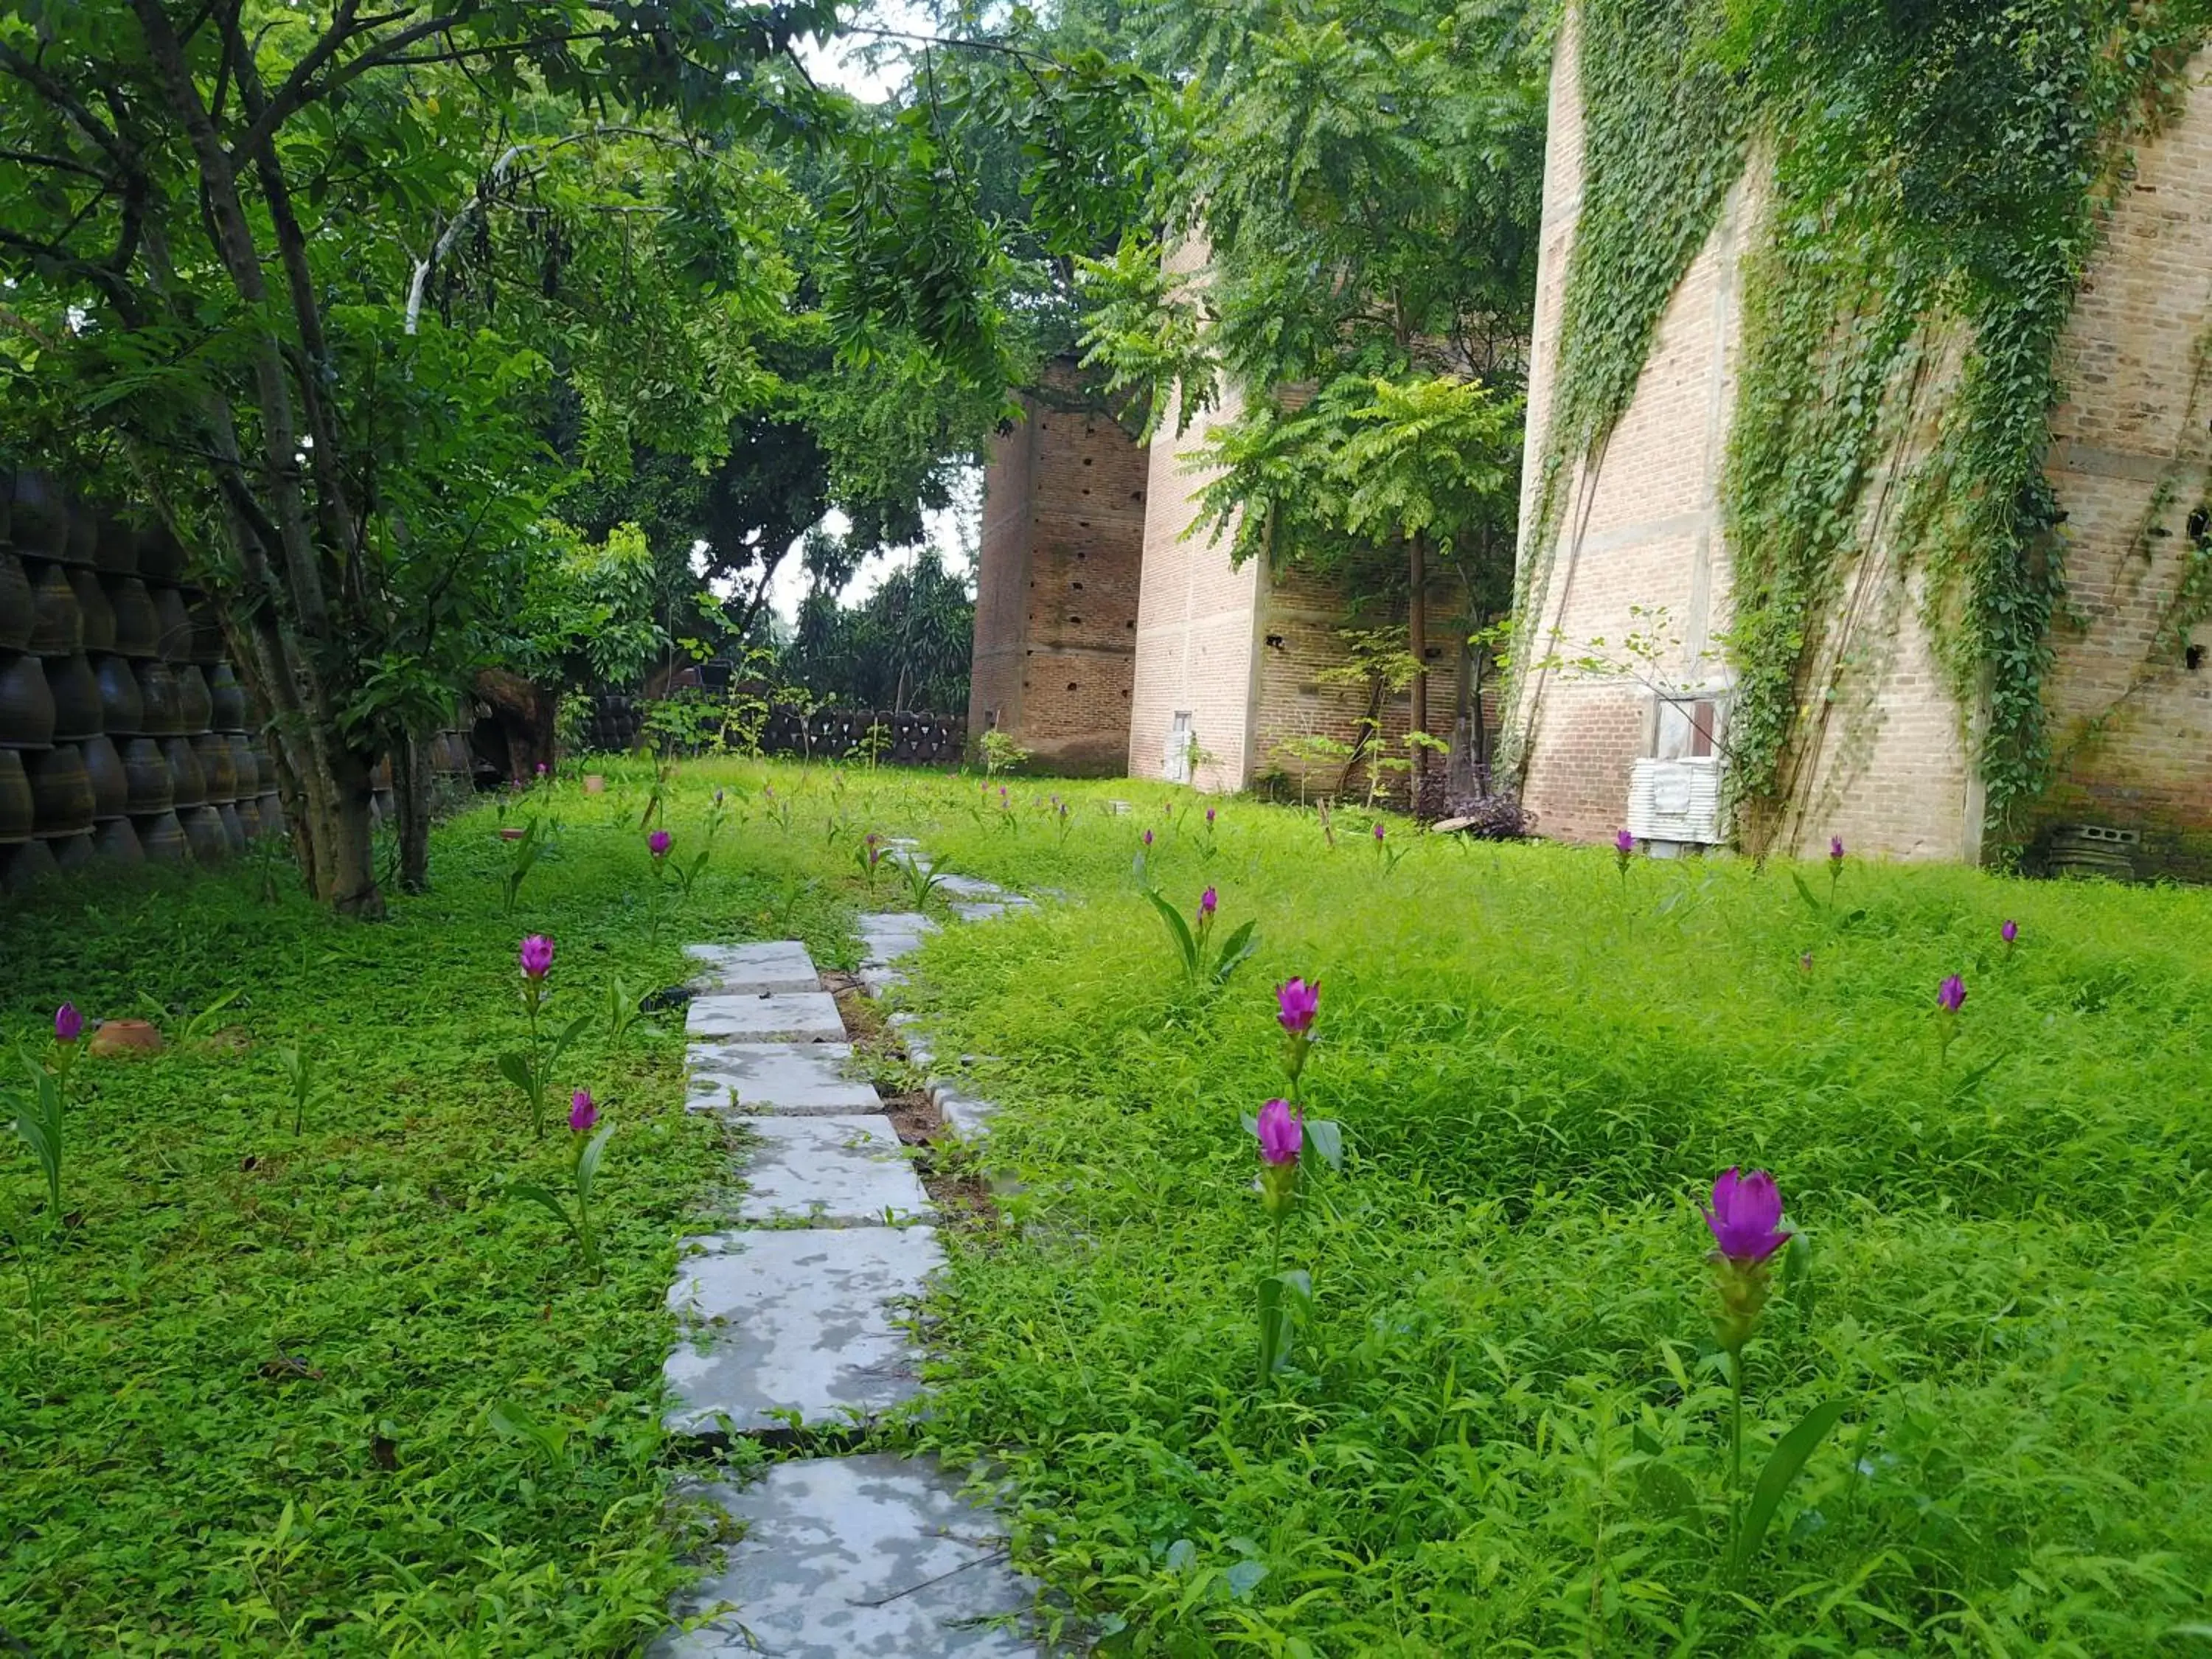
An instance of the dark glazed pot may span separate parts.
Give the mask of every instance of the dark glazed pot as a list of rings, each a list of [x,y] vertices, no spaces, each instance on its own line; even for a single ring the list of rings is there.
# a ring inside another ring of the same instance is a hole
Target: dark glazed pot
[[[143,732],[162,737],[179,735],[185,731],[179,688],[174,670],[156,658],[138,664],[137,676],[142,694]]]
[[[60,871],[46,842],[33,839],[0,854],[0,886],[11,893],[22,894],[43,881],[59,877]]]
[[[185,550],[167,526],[157,523],[143,532],[137,544],[137,573],[149,582],[173,582],[182,578],[187,562]]]
[[[47,475],[32,471],[18,471],[14,474],[10,515],[10,535],[18,550],[42,558],[58,558],[66,553],[70,537],[70,514],[63,495]]]
[[[21,650],[28,645],[36,619],[32,586],[19,558],[9,549],[0,547],[0,649]]]
[[[115,513],[104,513],[99,516],[98,539],[94,555],[95,567],[103,574],[112,576],[135,575],[138,568],[138,549],[143,532],[136,526]]]
[[[94,565],[98,544],[98,514],[82,501],[72,500],[70,504],[70,532],[65,551],[58,556],[69,564],[89,568]]]
[[[24,763],[33,792],[35,835],[45,837],[77,833],[92,828],[95,803],[91,783],[77,744],[66,744],[27,756]]]
[[[275,792],[265,791],[256,801],[261,832],[264,836],[283,833],[287,827],[280,795]]]
[[[52,695],[41,659],[29,655],[0,656],[0,746],[38,750],[50,746],[54,739],[55,709]]]
[[[185,732],[195,734],[210,730],[212,725],[212,702],[210,692],[203,672],[197,664],[188,663],[176,667],[180,713]]]
[[[191,626],[191,653],[193,660],[203,665],[212,665],[224,659],[226,649],[224,638],[213,602],[209,597],[202,595],[188,603],[187,612]]]
[[[48,843],[58,869],[65,872],[76,871],[94,862],[95,856],[93,834],[88,831],[51,838]]]
[[[106,653],[114,648],[117,623],[114,611],[97,572],[89,569],[71,568],[67,575],[80,609],[85,650]]]
[[[149,862],[182,863],[189,857],[189,845],[178,815],[172,811],[132,819],[143,852]]]
[[[33,625],[27,649],[39,655],[63,655],[82,648],[82,615],[64,567],[50,562],[26,574],[30,575],[33,596]]]
[[[88,657],[78,653],[71,656],[46,658],[44,664],[55,708],[54,737],[58,742],[73,741],[95,735],[103,730],[100,688]]]
[[[240,815],[234,803],[222,803],[216,809],[226,838],[229,852],[234,855],[246,851],[249,838]]]
[[[212,702],[212,729],[229,732],[244,733],[246,725],[246,695],[229,662],[219,660],[206,671]]]
[[[94,659],[93,668],[100,695],[103,730],[112,736],[133,736],[144,731],[143,699],[136,674],[128,659],[111,654]]]
[[[95,854],[102,860],[121,865],[138,865],[146,862],[146,856],[139,838],[130,819],[125,817],[103,821],[96,826],[93,839]]]
[[[143,580],[132,576],[113,580],[109,595],[115,618],[115,650],[135,659],[158,657],[161,625],[151,592]]]
[[[95,822],[124,817],[128,809],[128,779],[122,758],[112,739],[103,734],[89,738],[81,745],[85,769],[94,791]]]
[[[259,769],[251,744],[243,732],[234,732],[225,734],[237,779],[238,799],[243,801],[261,793]]]
[[[230,852],[228,840],[218,813],[213,806],[201,805],[185,810],[179,814],[193,860],[203,864],[212,864],[223,860]]]
[[[254,797],[241,794],[234,805],[244,835],[248,841],[258,840],[263,832],[260,825],[258,803]]]
[[[126,811],[134,817],[169,811],[174,805],[174,785],[169,767],[155,738],[141,737],[127,740],[122,748],[122,760],[126,782]]]
[[[190,739],[203,771],[208,803],[218,805],[233,801],[237,794],[237,774],[226,738],[221,734],[203,732]]]
[[[159,624],[158,647],[160,655],[167,661],[176,665],[190,660],[191,647],[191,626],[182,592],[178,589],[165,586],[151,589]]]
[[[31,838],[34,825],[34,804],[21,754],[14,750],[0,749],[0,844],[13,844]]]
[[[173,735],[161,740],[161,750],[170,769],[174,805],[180,813],[186,809],[204,805],[206,801],[206,781],[189,738]]]

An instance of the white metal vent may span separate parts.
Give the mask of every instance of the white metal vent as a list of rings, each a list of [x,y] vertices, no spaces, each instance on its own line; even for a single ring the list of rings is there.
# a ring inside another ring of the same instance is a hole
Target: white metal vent
[[[1667,759],[1638,758],[1632,764],[1626,828],[1641,841],[1717,845],[1723,840],[1720,825],[1720,769],[1717,757]]]

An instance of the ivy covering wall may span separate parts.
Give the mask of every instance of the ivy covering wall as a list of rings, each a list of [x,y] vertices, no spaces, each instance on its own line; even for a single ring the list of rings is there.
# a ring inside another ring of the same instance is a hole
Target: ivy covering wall
[[[1547,591],[1574,461],[1596,459],[1633,392],[1662,311],[1748,161],[1765,191],[1758,238],[1740,273],[1744,337],[1722,500],[1734,577],[1729,791],[1742,838],[1763,846],[1815,740],[1804,714],[1843,579],[1878,524],[1879,552],[1917,574],[1922,614],[1957,707],[1987,711],[1974,736],[1991,829],[2002,837],[2047,783],[2052,753],[2041,689],[2065,592],[2063,532],[2042,462],[2058,386],[2054,356],[2131,149],[2176,106],[2186,64],[2212,27],[2209,0],[1581,0],[1578,9],[1585,172],[1532,531],[1523,556],[1524,599]]]

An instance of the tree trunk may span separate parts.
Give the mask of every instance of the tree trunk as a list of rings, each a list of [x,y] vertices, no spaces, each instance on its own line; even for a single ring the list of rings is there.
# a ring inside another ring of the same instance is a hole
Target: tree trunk
[[[1409,571],[1408,634],[1413,662],[1409,732],[1411,807],[1419,810],[1422,782],[1426,774],[1426,746],[1412,740],[1412,734],[1428,732],[1428,679],[1425,664],[1425,645],[1427,628],[1426,582],[1426,548],[1425,533],[1418,532],[1409,538]]]
[[[393,778],[399,847],[399,885],[404,892],[418,895],[428,891],[428,850],[432,800],[432,778],[428,750],[420,740],[410,735],[401,741],[393,754]]]
[[[555,760],[556,701],[552,694],[522,677],[501,670],[480,670],[474,683],[475,695],[491,708],[507,738],[511,780],[527,782],[534,778],[538,764],[544,763],[550,769]]]

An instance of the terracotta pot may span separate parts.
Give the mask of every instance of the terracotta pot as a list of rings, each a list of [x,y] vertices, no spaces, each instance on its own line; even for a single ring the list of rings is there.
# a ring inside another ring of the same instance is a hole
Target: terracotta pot
[[[138,571],[139,544],[143,533],[139,527],[116,513],[109,512],[99,515],[94,563],[101,573],[112,576],[133,575]]]
[[[94,791],[95,822],[119,818],[128,811],[129,783],[123,760],[112,739],[103,734],[89,738],[81,744],[85,769]]]
[[[18,843],[31,837],[34,822],[33,800],[21,754],[13,750],[0,749],[0,844]]]
[[[209,597],[202,595],[188,603],[187,612],[191,626],[191,653],[194,660],[204,665],[211,665],[223,659],[226,650],[226,643],[213,602]]]
[[[183,594],[177,588],[162,586],[151,589],[159,624],[158,647],[161,657],[174,665],[191,659],[191,628]]]
[[[226,802],[219,805],[216,809],[226,838],[230,854],[234,855],[245,852],[248,843],[248,836],[236,805]]]
[[[266,740],[255,740],[252,744],[258,777],[260,782],[259,793],[265,797],[278,792],[279,783],[276,763]]]
[[[20,559],[9,549],[0,548],[0,649],[20,650],[28,645],[36,619],[31,585]]]
[[[206,798],[210,804],[218,805],[234,800],[237,792],[238,777],[227,741],[222,735],[204,732],[190,739],[205,781]]]
[[[206,804],[206,781],[189,738],[173,736],[161,739],[161,750],[171,773],[173,801],[180,814],[187,809],[201,806]]]
[[[261,793],[259,769],[251,744],[243,732],[234,732],[224,734],[237,780],[237,797],[241,802]]]
[[[526,826],[508,825],[501,827],[499,833],[500,839],[506,842],[519,842],[528,833]]]
[[[23,893],[44,881],[58,878],[60,872],[46,842],[33,840],[0,851],[0,886],[11,893]]]
[[[144,582],[135,577],[118,578],[110,584],[109,596],[115,619],[115,651],[135,659],[158,657],[161,625],[151,593]]]
[[[200,864],[213,864],[227,859],[229,852],[228,840],[216,809],[204,805],[186,809],[179,814],[193,860]]]
[[[586,775],[582,781],[583,792],[588,794],[601,794],[606,791],[606,781],[602,775]]]
[[[189,857],[189,846],[179,817],[172,811],[132,819],[144,854],[149,862],[181,863]]]
[[[164,1040],[157,1026],[143,1019],[125,1018],[101,1021],[88,1039],[88,1049],[92,1054],[106,1055],[155,1054],[164,1048]],[[179,836],[179,857],[182,857],[182,841]]]
[[[185,732],[195,734],[211,730],[213,712],[211,693],[201,667],[196,662],[177,665],[175,671],[179,689],[180,713]]]
[[[135,829],[128,817],[115,817],[99,822],[92,836],[94,852],[102,860],[119,865],[139,865],[146,862],[146,855]]]
[[[94,822],[95,802],[92,785],[77,744],[64,744],[26,756],[25,767],[33,796],[34,834],[45,838],[89,830]]]
[[[136,673],[127,658],[111,655],[94,659],[93,668],[100,695],[103,731],[112,736],[137,736],[144,731],[143,699]]]
[[[67,575],[81,611],[85,649],[106,653],[114,649],[117,623],[115,612],[97,572],[85,568],[71,568]]]
[[[88,656],[78,653],[65,657],[46,658],[45,668],[55,708],[54,735],[57,742],[74,741],[94,735],[103,730],[100,687]]]
[[[82,611],[63,566],[51,562],[28,571],[33,594],[33,624],[27,648],[37,655],[64,655],[82,648],[83,622]]]
[[[173,582],[181,579],[188,562],[185,549],[167,525],[157,524],[143,532],[137,544],[137,573],[150,582]]]
[[[282,833],[288,828],[280,796],[275,792],[265,792],[257,799],[257,813],[263,836]]]
[[[243,733],[246,727],[246,702],[245,690],[228,661],[217,661],[206,671],[212,704],[212,728],[220,732]]]
[[[258,807],[255,798],[242,794],[234,804],[234,810],[240,820],[244,835],[250,841],[258,840],[263,832],[259,821]]]
[[[33,655],[0,656],[0,746],[40,750],[52,745],[56,713],[52,696],[41,659]]]
[[[175,671],[156,658],[138,664],[136,676],[142,692],[142,730],[148,734],[167,737],[182,734],[186,729],[184,723],[180,690]]]
[[[24,469],[13,474],[10,503],[10,536],[19,550],[44,558],[55,558],[65,554],[70,537],[70,516],[67,503],[53,481],[46,474]]]
[[[94,861],[95,854],[92,831],[83,832],[49,838],[48,844],[58,869],[65,872],[76,871]]]
[[[126,811],[135,817],[169,811],[174,805],[174,784],[167,762],[163,756],[158,741],[148,736],[127,739],[121,750],[126,784]]]

